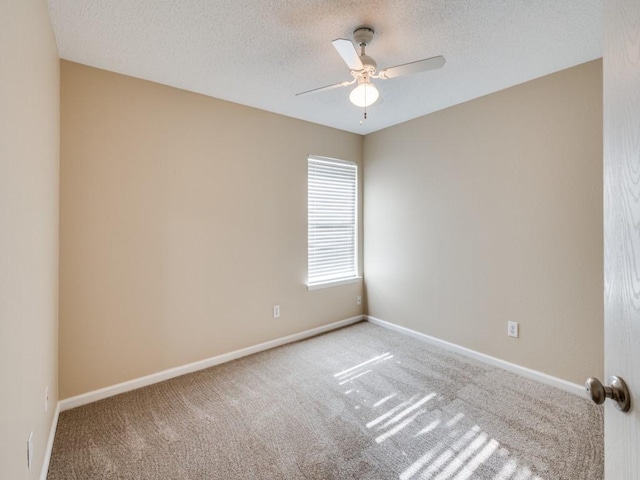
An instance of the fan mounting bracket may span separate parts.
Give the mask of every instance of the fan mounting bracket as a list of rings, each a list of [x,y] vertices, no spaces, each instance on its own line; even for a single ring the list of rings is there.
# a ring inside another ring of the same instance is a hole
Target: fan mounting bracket
[[[374,35],[374,30],[369,27],[362,26],[353,31],[353,40],[356,45],[361,47],[365,45],[365,47],[369,45],[373,39]]]

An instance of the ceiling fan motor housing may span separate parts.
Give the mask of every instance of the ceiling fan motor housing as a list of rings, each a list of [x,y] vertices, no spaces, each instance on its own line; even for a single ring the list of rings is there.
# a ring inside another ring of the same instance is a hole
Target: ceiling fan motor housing
[[[375,72],[377,68],[377,64],[374,59],[367,55],[362,55],[361,54],[360,59],[364,67],[364,70],[368,71],[371,74],[375,73]]]

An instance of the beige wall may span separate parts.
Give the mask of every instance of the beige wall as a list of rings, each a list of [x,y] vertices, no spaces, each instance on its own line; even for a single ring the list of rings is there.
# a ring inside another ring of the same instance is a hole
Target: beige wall
[[[61,207],[60,384],[61,398],[68,397],[361,314],[355,297],[363,291],[360,283],[308,292],[305,285],[307,267],[306,176],[309,153],[361,162],[363,137],[160,85],[62,61]],[[272,319],[272,305],[281,305],[281,318]]]
[[[370,315],[515,363],[580,384],[590,375],[603,375],[602,91],[602,62],[594,61],[366,136],[364,144],[365,274],[368,309]],[[506,337],[508,320],[520,322],[520,339]]]
[[[312,154],[361,161],[362,137],[68,62],[62,62],[60,389],[64,398],[360,314],[355,302],[360,284],[307,292],[304,284],[306,273],[306,156]],[[366,278],[369,314],[467,347],[577,383],[602,371],[602,190],[601,64],[593,62],[366,136],[365,141],[365,176]],[[521,339],[506,337],[506,320],[520,321]],[[283,317],[271,319],[271,305],[280,303]]]
[[[50,24],[46,0],[4,1],[0,1],[0,479],[35,479],[39,477],[57,398],[57,311],[58,279],[58,190],[59,150],[59,63],[55,42]],[[27,471],[26,444],[30,432],[33,432],[34,457],[31,471]],[[45,413],[45,386],[51,386],[49,412]]]

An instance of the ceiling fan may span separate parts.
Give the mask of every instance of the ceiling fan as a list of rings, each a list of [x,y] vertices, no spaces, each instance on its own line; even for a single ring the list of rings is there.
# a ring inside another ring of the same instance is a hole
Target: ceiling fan
[[[437,56],[387,68],[377,72],[377,65],[374,59],[365,54],[365,48],[373,41],[374,33],[372,28],[363,26],[356,29],[353,33],[353,42],[347,39],[340,38],[332,41],[334,47],[350,69],[354,79],[298,93],[296,96],[322,92],[336,88],[349,86],[357,82],[357,86],[351,92],[349,98],[354,105],[361,107],[368,107],[377,101],[379,97],[379,92],[371,79],[388,79],[440,68],[444,65],[446,60],[443,56]],[[354,44],[360,47],[359,55]]]

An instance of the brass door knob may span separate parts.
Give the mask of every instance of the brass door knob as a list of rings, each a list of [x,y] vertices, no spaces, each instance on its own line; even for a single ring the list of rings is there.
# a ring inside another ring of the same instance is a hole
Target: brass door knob
[[[612,376],[609,381],[610,385],[603,385],[597,378],[591,377],[587,379],[585,386],[587,393],[589,393],[591,399],[597,404],[603,404],[608,397],[616,401],[616,407],[623,412],[628,412],[630,409],[630,396],[628,388],[626,384],[622,378],[616,376]]]

